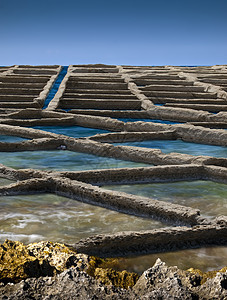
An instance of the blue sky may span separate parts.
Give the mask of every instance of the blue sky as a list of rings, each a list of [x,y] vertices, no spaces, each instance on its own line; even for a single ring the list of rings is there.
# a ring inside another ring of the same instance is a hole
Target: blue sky
[[[140,65],[204,65],[227,64],[227,0],[200,1],[190,0],[153,1],[145,0],[136,1],[120,0],[107,1],[97,0],[41,0],[37,1],[31,0],[0,0],[0,65],[27,64],[59,64],[64,65],[94,63]]]

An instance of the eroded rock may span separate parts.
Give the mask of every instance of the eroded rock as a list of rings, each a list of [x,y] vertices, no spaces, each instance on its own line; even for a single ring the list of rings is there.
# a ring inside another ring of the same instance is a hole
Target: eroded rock
[[[72,267],[58,275],[54,277],[41,277],[37,279],[33,278],[30,278],[14,285],[7,285],[1,288],[0,289],[0,299],[17,300],[33,299],[38,300],[43,299],[66,300],[79,299],[77,300],[92,299],[92,300],[99,299],[110,299],[108,300],[117,299],[136,299],[131,290],[129,290],[118,288],[112,285],[105,285],[91,277],[87,273]]]
[[[175,266],[169,267],[159,259],[158,259],[153,267],[145,271],[139,279],[133,288],[133,292],[143,299],[189,299],[193,300],[198,299],[227,299],[227,280],[226,267],[218,271],[206,272],[204,273],[199,270],[191,269],[184,271],[179,269]]]
[[[134,287],[133,290],[140,296],[146,295],[148,298],[146,299],[195,299],[196,296],[190,288],[196,284],[197,279],[176,267],[168,267],[165,263],[158,259],[153,267],[144,272]]]
[[[188,271],[179,270],[176,266],[169,267],[158,258],[154,266],[145,271],[138,280],[138,274],[125,271],[116,271],[111,268],[118,263],[117,259],[103,259],[76,253],[64,245],[58,243],[44,242],[34,243],[26,246],[19,242],[14,242],[6,240],[1,246],[1,270],[0,299],[99,299],[155,299],[159,300],[163,299],[186,299],[190,300],[201,299],[227,299],[227,277],[226,268],[216,271],[214,277],[212,272],[202,273],[201,271],[192,269]],[[208,273],[214,278],[209,278],[203,283],[205,276]],[[2,280],[4,275],[7,280]],[[30,273],[26,270],[30,269]],[[47,274],[49,270],[51,274]]]
[[[0,246],[0,281],[4,283],[11,282],[15,283],[30,277],[53,276],[67,269],[72,266],[76,266],[81,270],[86,270],[89,266],[89,256],[82,254],[78,254],[64,245],[59,243],[45,242],[32,243],[27,246],[20,242],[15,242],[7,240]]]
[[[53,276],[62,272],[74,266],[78,271],[82,271],[106,284],[114,285],[125,288],[132,287],[138,279],[138,274],[125,271],[120,272],[112,269],[115,263],[116,259],[102,259],[97,257],[91,256],[73,251],[63,244],[44,241],[30,244],[26,247],[23,243],[6,240],[0,247],[1,254],[0,265],[0,282],[7,283],[9,282],[16,283],[31,277]]]
[[[227,275],[226,270],[224,274],[220,271],[221,272],[217,272],[215,277],[213,278],[207,279],[207,281],[202,285],[201,286],[199,290],[199,294],[201,299],[205,299],[222,300],[227,299]]]
[[[18,282],[23,279],[30,277],[52,276],[56,273],[54,267],[49,264],[48,260],[44,259],[40,260],[31,253],[23,243],[6,240],[0,247],[0,281],[4,283],[13,282]]]

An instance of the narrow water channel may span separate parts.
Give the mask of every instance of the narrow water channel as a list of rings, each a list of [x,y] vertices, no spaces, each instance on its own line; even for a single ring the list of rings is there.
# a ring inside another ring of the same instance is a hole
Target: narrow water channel
[[[51,101],[54,97],[58,90],[60,85],[66,74],[68,69],[68,66],[63,66],[61,71],[60,72],[51,89],[49,93],[46,98],[45,102],[44,103],[43,109],[46,109]]]

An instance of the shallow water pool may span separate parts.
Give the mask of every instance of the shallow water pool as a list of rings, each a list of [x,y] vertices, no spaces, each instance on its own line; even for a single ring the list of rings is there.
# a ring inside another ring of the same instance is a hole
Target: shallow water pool
[[[160,222],[146,218],[142,218],[120,213],[100,207],[87,204],[74,200],[52,194],[36,194],[34,195],[0,196],[0,240],[1,244],[5,239],[19,240],[25,243],[37,242],[43,240],[47,240],[64,243],[74,243],[79,240],[95,234],[110,233],[115,233],[120,231],[141,230],[148,230],[165,226]]]
[[[74,243],[82,238],[101,233],[113,233],[121,231],[142,230],[148,230],[167,226],[160,222],[119,213],[99,207],[86,204],[63,197],[50,194],[39,194],[35,195],[5,196],[0,197],[0,243],[7,239],[18,240],[27,243],[43,240],[48,240],[66,243]],[[103,188],[117,190],[188,206],[200,209],[202,214],[210,218],[220,215],[227,214],[227,185],[206,181],[180,182],[128,185],[107,186]],[[27,151],[6,153],[0,151],[0,162],[7,166],[15,168],[31,168],[47,170],[74,171],[96,169],[149,166],[147,164],[137,163],[81,153],[60,150],[56,151]],[[179,268],[186,269],[190,267],[199,268],[204,271],[223,268],[226,264],[227,247],[211,247],[205,248],[141,256],[134,258],[125,258],[120,260],[121,268],[141,273],[154,264],[155,260],[159,257],[169,265],[178,265]],[[179,140],[175,141],[153,141],[123,143],[128,145],[161,149],[164,153],[175,152],[197,155],[207,155],[219,157],[227,157],[226,147],[213,146],[183,142]],[[83,137],[108,131],[99,130],[75,126],[64,127],[50,126],[39,126],[40,129],[75,137]],[[13,182],[5,179],[0,179],[0,186]],[[6,137],[14,142],[16,137]]]
[[[105,130],[92,128],[77,126],[36,126],[32,128],[59,134],[60,134],[76,138],[86,137],[91,136],[97,134],[105,133],[109,133],[111,131]]]
[[[103,188],[111,190],[115,190],[132,194],[152,198],[158,200],[164,201],[200,209],[202,214],[207,217],[212,217],[220,215],[227,215],[227,185],[225,184],[208,181],[179,181],[181,182],[161,183],[141,184],[123,185],[119,185],[103,186]]]
[[[139,163],[127,161],[120,160],[112,158],[98,156],[90,154],[75,152],[64,150],[59,150],[49,151],[43,150],[45,151],[32,151],[10,152],[0,152],[0,162],[5,165],[9,167],[16,168],[30,168],[46,170],[73,171],[84,170],[97,169],[116,168],[148,166],[148,164]]]
[[[185,142],[181,140],[150,140],[148,141],[132,142],[118,143],[114,143],[114,145],[120,145],[151,148],[160,149],[162,152],[167,153],[175,152],[185,154],[196,155],[194,156],[205,155],[210,156],[227,158],[227,147],[201,144],[192,143],[188,142]]]

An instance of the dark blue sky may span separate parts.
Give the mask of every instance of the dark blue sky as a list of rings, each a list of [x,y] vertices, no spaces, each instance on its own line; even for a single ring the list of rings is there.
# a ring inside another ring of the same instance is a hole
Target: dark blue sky
[[[95,0],[41,0],[37,1],[31,0],[0,0],[0,65],[27,64],[59,64],[63,65],[89,63],[123,64],[136,65],[202,65],[227,64],[227,0],[198,1],[177,0],[165,1],[142,0],[138,1],[118,0],[109,1]]]

